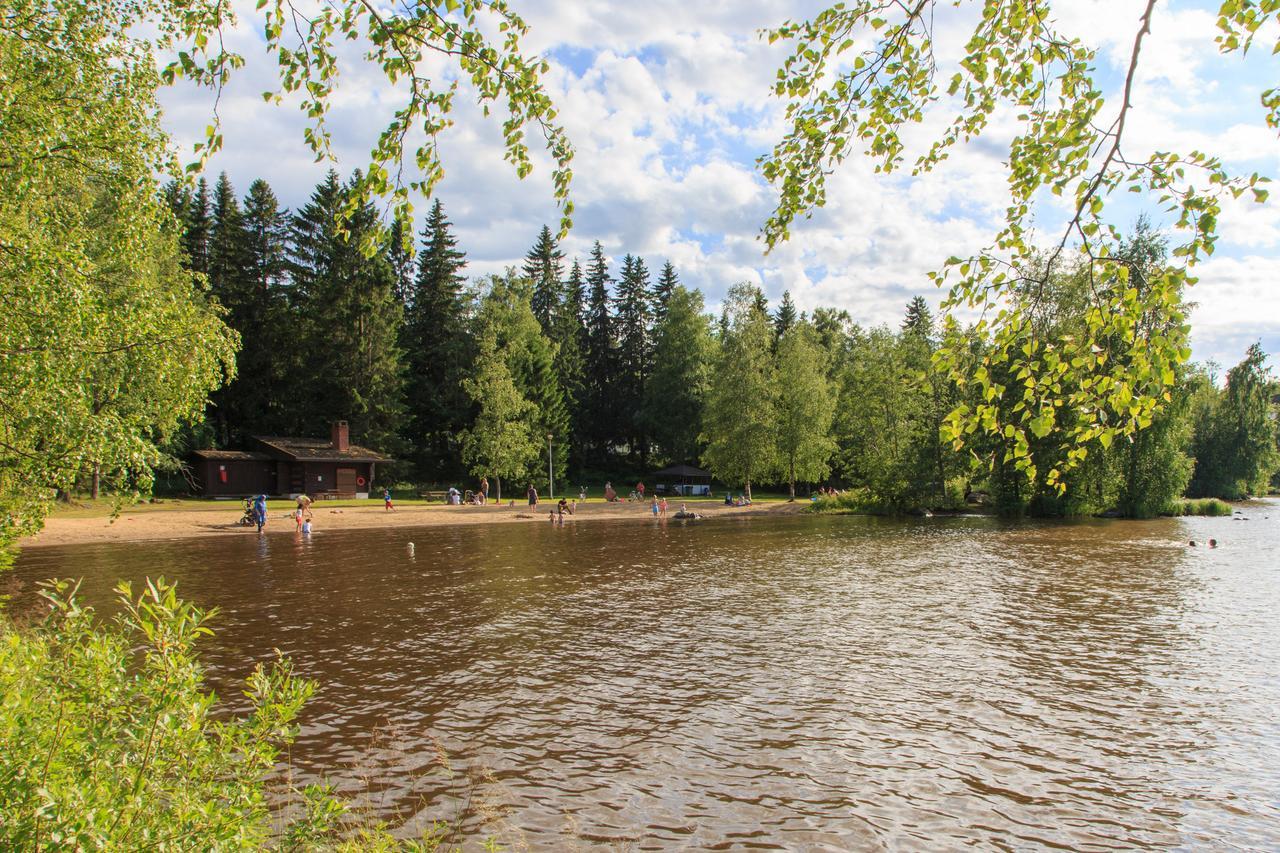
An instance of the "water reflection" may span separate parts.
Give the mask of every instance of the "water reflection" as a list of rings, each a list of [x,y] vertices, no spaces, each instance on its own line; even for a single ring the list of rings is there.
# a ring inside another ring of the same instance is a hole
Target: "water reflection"
[[[389,814],[447,818],[470,793],[467,775],[436,770],[441,750],[458,769],[475,763],[493,770],[485,791],[506,801],[508,839],[551,850],[576,842],[656,848],[772,846],[842,849],[876,846],[1275,846],[1280,843],[1280,732],[1274,711],[1280,698],[1279,529],[1271,519],[1008,525],[984,519],[806,519],[604,523],[316,533],[311,539],[277,531],[253,543],[212,541],[29,551],[18,566],[20,582],[76,569],[89,595],[103,601],[117,576],[177,575],[185,595],[224,608],[209,654],[214,680],[234,699],[233,681],[278,647],[321,684],[291,757],[294,777],[327,776]],[[1212,535],[1223,547],[1190,551],[1184,542]]]

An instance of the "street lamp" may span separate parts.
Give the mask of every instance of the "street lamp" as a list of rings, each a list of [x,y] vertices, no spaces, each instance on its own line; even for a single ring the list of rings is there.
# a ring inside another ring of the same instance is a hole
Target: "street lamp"
[[[552,444],[553,434],[547,433],[548,445],[548,462],[549,484],[549,499],[554,501],[554,486],[553,469]]]

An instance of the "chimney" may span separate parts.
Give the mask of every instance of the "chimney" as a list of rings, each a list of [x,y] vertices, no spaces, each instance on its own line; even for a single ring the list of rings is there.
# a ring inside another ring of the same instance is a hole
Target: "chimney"
[[[350,446],[349,441],[349,430],[347,420],[333,422],[331,433],[331,444],[334,449],[339,452],[347,452]]]

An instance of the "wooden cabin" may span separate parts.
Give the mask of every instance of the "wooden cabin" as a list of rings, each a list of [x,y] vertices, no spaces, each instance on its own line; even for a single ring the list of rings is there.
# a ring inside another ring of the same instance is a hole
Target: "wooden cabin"
[[[252,437],[250,450],[199,450],[192,454],[197,484],[201,494],[211,497],[241,497],[258,494],[295,497],[303,492],[316,498],[335,497],[367,498],[376,474],[376,464],[392,461],[389,457],[350,443],[347,421],[333,423],[329,439],[265,436]]]

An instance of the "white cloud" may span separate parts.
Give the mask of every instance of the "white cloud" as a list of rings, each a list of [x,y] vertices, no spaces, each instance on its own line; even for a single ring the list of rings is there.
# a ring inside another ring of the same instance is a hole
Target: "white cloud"
[[[760,281],[774,301],[790,288],[799,307],[844,306],[862,323],[897,322],[908,299],[918,293],[938,301],[926,274],[951,254],[970,254],[991,242],[1008,201],[1003,161],[1017,125],[1012,110],[998,111],[984,140],[957,148],[933,173],[917,178],[874,174],[871,164],[855,155],[829,181],[827,207],[794,227],[792,241],[766,257],[757,236],[774,198],[753,163],[784,130],[780,105],[770,87],[786,48],[759,39],[760,28],[813,14],[823,3],[728,2],[568,3],[561,0],[528,0],[516,6],[532,27],[527,47],[553,58],[547,84],[578,153],[574,163],[575,230],[565,242],[566,253],[583,258],[597,238],[611,257],[639,253],[655,269],[669,257],[686,283],[703,288],[713,308],[731,283]],[[1202,10],[1161,4],[1143,52],[1129,131],[1130,157],[1158,148],[1200,149],[1224,154],[1230,166],[1280,173],[1280,145],[1258,119],[1257,92],[1269,85],[1259,60],[1224,60],[1215,52],[1213,17]],[[557,222],[545,155],[531,178],[520,182],[504,161],[499,120],[483,118],[464,85],[457,96],[456,125],[441,138],[447,176],[438,192],[478,275],[520,262],[542,224]],[[229,38],[249,60],[222,98],[226,146],[211,167],[227,170],[242,192],[255,177],[265,177],[289,206],[301,206],[324,171],[302,142],[303,119],[294,106],[266,106],[259,95],[274,86],[275,65],[263,52],[252,3],[240,2],[243,23]],[[1269,277],[1280,249],[1280,215],[1271,207],[1232,203],[1224,208],[1218,255],[1201,269],[1195,339],[1197,356],[1223,356],[1251,333],[1280,345],[1272,319],[1280,315]],[[376,69],[346,64],[330,122],[341,172],[359,167],[398,101]],[[1100,79],[1113,88],[1122,79],[1141,6],[1139,0],[1076,0],[1055,4],[1061,28],[1098,44]],[[187,145],[201,137],[212,107],[209,94],[179,87],[164,94],[167,126]],[[939,5],[937,41],[944,62],[959,56],[974,10]],[[943,108],[904,134],[912,156],[922,151],[951,117]],[[1040,223],[1050,231],[1065,209],[1059,204],[1042,209]],[[442,57],[433,57],[427,67],[438,80],[449,71]],[[342,44],[345,58],[356,59],[360,45]]]

